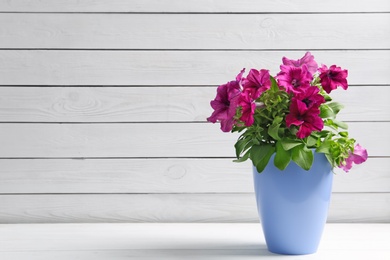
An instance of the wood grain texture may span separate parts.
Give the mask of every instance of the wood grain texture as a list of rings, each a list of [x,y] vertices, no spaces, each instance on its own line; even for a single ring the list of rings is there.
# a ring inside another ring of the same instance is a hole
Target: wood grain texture
[[[218,85],[233,79],[243,67],[250,68],[268,68],[273,76],[279,72],[281,57],[286,56],[292,59],[296,59],[304,56],[304,51],[59,51],[53,50],[49,51],[19,50],[0,50],[0,85],[128,85],[181,85]],[[374,84],[390,84],[390,65],[389,61],[390,55],[390,50],[380,50],[362,51],[350,50],[348,51],[316,51],[312,53],[316,58],[317,62],[330,65],[335,64],[349,70],[349,84],[369,85]],[[370,77],[367,76],[367,68],[370,68]]]
[[[332,14],[224,14],[217,15],[205,14],[81,14],[70,13],[58,14],[31,14],[11,13],[0,15],[0,22],[2,26],[0,30],[0,48],[40,48],[91,49],[262,49],[306,49],[310,50],[319,49],[382,49],[390,47],[390,14],[386,13]]]
[[[219,125],[208,123],[169,123],[151,124],[147,123],[127,124],[23,124],[12,123],[0,125],[0,142],[1,146],[0,157],[7,158],[30,157],[69,157],[73,158],[96,157],[228,157],[235,157],[233,145],[238,137],[238,134],[224,133],[220,132]],[[349,127],[350,136],[356,138],[369,152],[369,156],[390,156],[390,149],[388,145],[383,145],[383,140],[387,140],[390,122],[373,122],[369,124],[358,122],[350,122]],[[376,134],[369,134],[374,127]]]
[[[82,195],[78,194],[68,195],[0,195],[0,203],[2,207],[0,213],[0,223],[46,223],[119,222],[258,222],[258,217],[254,193],[224,194],[110,194],[98,194]],[[388,206],[390,199],[390,193],[334,193],[332,197],[328,218],[328,222],[390,222],[390,210]]]
[[[335,0],[331,0],[324,2],[317,2],[314,4],[309,0],[293,1],[295,0],[286,0],[266,1],[246,0],[239,1],[235,0],[188,0],[184,2],[180,0],[134,0],[130,1],[126,0],[27,0],[9,0],[0,2],[0,11],[7,12],[188,12],[192,13],[201,12],[209,12],[213,13],[228,12],[242,12],[246,13],[259,12],[280,12],[284,13],[297,12],[301,13],[310,12],[389,12],[390,8],[389,2],[381,0],[361,1],[356,5],[356,1],[350,0],[339,1]]]
[[[205,122],[207,117],[211,115],[210,100],[214,98],[216,91],[216,86],[199,88],[195,87],[59,87],[0,87],[0,94],[2,98],[0,104],[0,121],[45,122],[160,122]]]
[[[0,122],[205,122],[212,112],[210,105],[210,100],[214,99],[217,86],[203,87],[162,87],[156,86],[144,87],[26,87],[0,87]],[[390,95],[390,88],[386,86],[350,86],[347,91],[340,89],[331,93],[334,100],[342,103],[345,107],[338,116],[339,120],[354,121],[390,121],[390,104],[387,100]],[[360,103],[363,98],[370,100],[375,100],[375,102],[367,102],[363,107]]]
[[[60,193],[81,193],[85,194],[92,193],[229,193],[252,192],[253,186],[251,162],[239,163],[233,163],[231,159],[102,159],[88,160],[54,159],[50,160],[40,159],[0,159],[0,194],[47,193],[51,194]],[[367,162],[361,165],[355,165],[347,175],[339,169],[334,169],[338,175],[334,175],[333,192],[390,192],[390,176],[388,172],[390,165],[390,158],[369,158]]]

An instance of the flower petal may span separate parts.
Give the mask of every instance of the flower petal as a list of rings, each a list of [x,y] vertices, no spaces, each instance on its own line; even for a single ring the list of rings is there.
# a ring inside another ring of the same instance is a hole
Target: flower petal
[[[367,150],[358,144],[357,144],[354,149],[354,151],[352,155],[353,162],[356,164],[360,164],[366,161],[368,157],[368,155]]]
[[[321,84],[325,91],[328,93],[335,89],[339,86],[346,90],[348,87],[347,79],[346,79],[348,75],[348,71],[346,70],[341,69],[341,67],[337,67],[336,65],[333,65],[328,69],[326,65],[322,65],[322,66],[323,67],[319,68],[320,74],[320,76],[319,74]]]
[[[306,65],[310,73],[313,74],[317,71],[318,67],[318,65],[314,59],[314,57],[310,52],[306,52],[304,56],[300,59],[296,60],[291,60],[285,57],[282,58],[282,61],[284,65],[292,66],[297,67],[301,67],[304,65]]]
[[[353,160],[348,158],[345,160],[345,164],[342,164],[338,167],[344,170],[345,172],[349,172],[349,171],[352,167]]]
[[[348,172],[352,167],[353,163],[358,164],[360,164],[366,161],[368,157],[368,155],[367,150],[358,144],[354,146],[354,151],[352,154],[350,151],[349,156],[344,163],[343,161],[339,167],[341,168],[345,171]]]

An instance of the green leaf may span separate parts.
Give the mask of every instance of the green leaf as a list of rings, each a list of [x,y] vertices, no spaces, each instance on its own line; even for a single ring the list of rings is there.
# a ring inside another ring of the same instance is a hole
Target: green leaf
[[[322,95],[324,96],[326,102],[332,101],[332,99],[329,95],[325,94],[325,91]]]
[[[283,145],[280,143],[282,142],[277,142],[276,145],[276,152],[274,160],[274,164],[278,169],[283,170],[287,167],[291,160],[291,152],[289,151],[284,150]]]
[[[265,144],[261,145],[253,145],[250,151],[250,158],[255,166],[258,172],[261,173],[267,165],[270,159],[270,158],[275,151],[275,147],[270,144]]]
[[[325,119],[324,122],[324,126],[327,126],[337,131],[338,130],[338,126],[334,123],[333,119]]]
[[[339,132],[339,135],[343,137],[348,137],[348,132],[344,131],[343,132]]]
[[[292,149],[293,148],[302,144],[302,142],[300,141],[288,139],[284,140],[282,140],[281,143],[284,149],[285,150],[287,151]]]
[[[313,152],[305,147],[306,146],[300,145],[302,146],[297,146],[292,149],[291,154],[292,160],[299,166],[305,170],[309,170],[311,168],[314,158]]]
[[[341,103],[335,102],[330,102],[332,103],[327,103],[327,105],[328,105],[331,110],[332,108],[332,110],[335,115],[337,115],[342,108],[344,108],[344,107]]]
[[[330,107],[326,104],[322,104],[320,107],[320,117],[323,118],[334,118],[336,115]]]
[[[280,90],[279,89],[278,85],[274,77],[270,76],[271,84],[271,90],[276,91]]]
[[[343,105],[337,102],[329,102],[331,103],[322,104],[320,107],[320,117],[323,118],[335,118],[336,116],[343,107]]]
[[[329,154],[330,152],[331,142],[329,141],[326,141],[322,142],[320,146],[316,149],[316,152],[321,153]]]
[[[307,139],[307,146],[308,146],[312,147],[316,145],[318,138],[316,138],[313,136],[309,136]]]
[[[268,132],[269,135],[276,140],[280,140],[279,134],[278,134],[281,123],[283,119],[282,117],[275,117],[275,118],[271,126],[269,127]]]
[[[280,140],[279,133],[278,135],[280,124],[273,124],[269,127],[268,132],[268,133],[273,139],[277,140]]]
[[[256,137],[252,137],[252,139],[251,140],[254,145],[259,145],[260,143],[260,142]]]
[[[241,136],[235,144],[234,146],[236,151],[236,157],[239,158],[241,154],[242,153],[243,153],[246,146],[249,141],[248,142],[248,138]]]
[[[241,157],[236,157],[239,158],[232,161],[234,162],[242,162],[246,161],[249,157],[250,153],[250,151],[248,151]]]
[[[332,167],[336,167],[336,165],[332,157],[330,156],[332,155],[326,154],[325,155],[328,161],[332,166]]]
[[[332,133],[328,130],[322,130],[321,132],[313,133],[311,134],[316,134],[319,136],[317,137],[323,138],[328,136],[330,134],[328,133]]]
[[[273,123],[278,124],[279,124],[283,121],[283,117],[277,116],[276,118],[275,116]]]
[[[334,124],[343,129],[348,129],[348,125],[345,123],[337,120],[333,120],[333,124]]]

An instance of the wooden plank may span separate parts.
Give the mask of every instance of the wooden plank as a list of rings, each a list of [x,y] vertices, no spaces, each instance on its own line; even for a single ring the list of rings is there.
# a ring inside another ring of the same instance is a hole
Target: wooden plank
[[[40,159],[1,159],[0,164],[0,193],[12,194],[21,193],[155,193],[228,193],[253,192],[253,186],[251,162],[239,163],[233,163],[231,159],[105,159],[87,160],[54,159],[50,160]],[[390,192],[390,177],[388,173],[390,166],[390,158],[369,158],[367,162],[362,165],[357,165],[347,175],[339,169],[335,169],[337,174],[334,178],[333,192]]]
[[[168,87],[161,87],[155,86],[147,87],[31,87],[0,87],[0,94],[3,98],[0,103],[0,122],[205,122],[212,112],[209,102],[215,97],[216,86],[206,87]],[[390,121],[390,104],[387,100],[390,95],[390,88],[386,86],[350,86],[347,91],[340,90],[331,92],[334,100],[343,103],[346,107],[339,113],[339,119],[349,121]],[[362,106],[362,98],[366,100],[375,100],[375,102],[367,102]]]
[[[0,87],[0,96],[4,98],[0,103],[0,121],[15,122],[19,121],[28,122],[146,122],[167,122],[190,121],[205,122],[207,117],[211,115],[210,100],[215,97],[216,86],[200,88],[194,87],[59,87]]]
[[[84,195],[77,194],[69,195],[0,195],[0,202],[1,207],[0,215],[0,223],[73,223],[120,222],[257,222],[258,218],[254,193],[236,194],[118,194],[104,195],[100,194]],[[332,197],[328,218],[328,222],[390,222],[390,193],[334,193]]]
[[[216,15],[204,14],[133,14],[129,15],[119,14],[115,15],[111,14],[31,14],[10,13],[0,15],[0,25],[2,23],[0,48],[29,48],[102,49],[262,49],[284,49],[384,49],[390,47],[390,35],[388,25],[390,21],[390,15],[386,13],[380,14],[305,14],[220,14]]]
[[[389,192],[390,186],[390,178],[388,169],[390,169],[390,158],[370,158],[363,164],[359,165],[355,165],[349,173],[345,174],[345,172],[339,168],[335,169],[336,176],[334,176],[333,191],[338,192]]]
[[[390,223],[390,193],[364,193],[348,194],[350,193],[342,194],[344,193],[339,194],[335,193],[337,194],[332,194],[332,199],[329,212],[328,222],[341,223],[352,222],[356,223],[361,222],[369,222],[378,223],[382,222],[386,223]],[[372,211],[370,212],[363,212],[365,211]]]
[[[282,56],[286,56],[293,59],[303,56],[304,51],[183,51],[55,51],[41,50],[37,51],[25,50],[0,50],[0,85],[152,85],[218,85],[233,79],[243,67],[252,68],[268,68],[272,75],[278,74]],[[390,50],[351,50],[349,51],[316,51],[312,53],[318,62],[330,65],[335,64],[349,70],[349,84],[369,85],[374,84],[390,84]]]
[[[244,0],[240,1],[232,0],[188,0],[184,2],[180,0],[134,0],[130,1],[126,0],[27,0],[9,0],[0,2],[0,11],[5,12],[208,12],[216,13],[223,12],[242,12],[246,13],[259,12],[288,12],[299,12],[299,13],[312,12],[390,12],[389,2],[383,0],[361,1],[356,5],[356,1],[350,0],[339,1],[335,0],[331,0],[324,2],[313,3],[312,1],[308,0],[295,1],[291,0],[262,1],[260,5],[257,0]]]
[[[0,160],[0,193],[190,193],[201,192],[205,193],[212,192],[253,192],[252,173],[251,165],[249,161],[243,164],[233,163],[231,159],[126,159],[114,160],[110,159],[102,160],[43,160],[36,159],[32,160]]]
[[[108,157],[188,157],[218,156],[222,154],[234,156],[233,145],[238,136],[233,134],[223,134],[217,125],[202,123],[192,123],[188,124],[176,123],[140,123],[136,124],[2,124],[0,128],[0,142],[1,146],[0,157]],[[227,144],[231,152],[224,152]]]
[[[26,124],[9,123],[0,125],[0,142],[1,146],[0,157],[7,158],[15,158],[26,157],[33,158],[42,157],[46,158],[61,157],[81,158],[88,157],[143,157],[147,158],[154,157],[235,157],[234,146],[239,134],[223,133],[219,130],[219,125],[208,123],[148,123],[126,124]],[[372,122],[368,123],[356,122],[351,122],[349,132],[351,136],[357,139],[360,144],[367,148],[370,156],[390,156],[390,147],[382,144],[388,137],[388,129],[390,122]]]
[[[87,260],[128,259],[159,260],[185,259],[240,260],[260,258],[264,260],[283,259],[314,259],[318,260],[337,259],[385,259],[390,257],[389,240],[390,224],[326,224],[318,251],[315,255],[307,256],[279,256],[268,252],[260,223],[100,223],[98,224],[26,224],[0,225],[0,239],[2,243],[0,247],[0,255],[1,259],[58,260],[80,259]]]
[[[364,120],[371,121],[390,121],[390,105],[388,101],[390,94],[390,90],[389,86],[357,86],[359,87],[350,86],[346,92],[341,89],[338,91],[333,91],[331,94],[333,100],[341,103],[346,107],[343,108],[338,116],[339,119],[349,121],[347,120],[356,121]],[[382,93],[378,96],[377,93]],[[367,100],[368,102],[362,101]]]

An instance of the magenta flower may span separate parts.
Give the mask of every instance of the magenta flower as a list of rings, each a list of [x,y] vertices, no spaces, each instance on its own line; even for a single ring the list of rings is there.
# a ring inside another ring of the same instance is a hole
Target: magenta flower
[[[300,89],[310,87],[310,83],[312,79],[312,75],[308,72],[306,64],[301,67],[295,67],[283,65],[280,66],[281,72],[278,73],[276,77],[279,85],[284,87],[288,93],[297,93]]]
[[[299,127],[297,134],[296,134],[298,138],[303,138],[307,137],[314,131],[321,131],[324,125],[323,121],[319,116],[320,110],[316,107],[308,108],[305,103],[297,99],[293,98],[291,102],[290,109],[290,113],[286,117],[286,124],[288,128],[292,125],[295,125]]]
[[[311,74],[313,74],[317,71],[318,67],[318,65],[314,59],[314,57],[310,52],[306,52],[304,56],[300,59],[296,60],[291,60],[285,57],[282,58],[282,61],[284,65],[296,67],[301,67],[304,65],[306,65],[308,70]]]
[[[227,132],[231,131],[235,121],[234,117],[238,106],[241,92],[240,87],[240,82],[244,69],[237,76],[235,80],[219,86],[217,89],[217,94],[215,99],[210,102],[210,104],[214,111],[207,121],[214,123],[218,121],[221,123],[221,129],[223,132]]]
[[[339,167],[343,169],[346,173],[347,172],[352,168],[353,163],[358,164],[360,164],[366,161],[368,157],[368,155],[367,151],[363,147],[358,144],[354,147],[354,149],[353,153],[349,152],[349,157],[345,160],[344,164],[339,165]]]
[[[255,69],[251,69],[248,74],[247,78],[242,79],[243,91],[245,92],[249,92],[250,95],[254,100],[258,98],[265,91],[270,88],[271,84],[270,75],[268,70],[262,69],[259,71]]]
[[[245,69],[244,67],[236,77],[236,81],[240,83],[242,79],[242,75],[244,74],[245,70]]]
[[[320,73],[319,78],[320,76],[320,81],[323,88],[328,94],[339,86],[341,86],[345,91],[348,87],[347,79],[348,74],[348,70],[343,70],[335,65],[333,65],[328,69],[326,65],[324,65],[320,68],[319,69]]]
[[[320,89],[318,87],[312,86],[311,87],[305,88],[295,94],[295,98],[301,101],[306,104],[306,107],[309,108],[313,107],[313,106],[318,108],[321,104],[325,103],[325,98],[320,94],[319,93]]]
[[[239,105],[242,107],[242,114],[240,118],[240,120],[244,122],[245,126],[251,126],[254,122],[254,112],[255,114],[256,105],[254,101],[251,97],[250,92],[246,91],[241,93]]]

